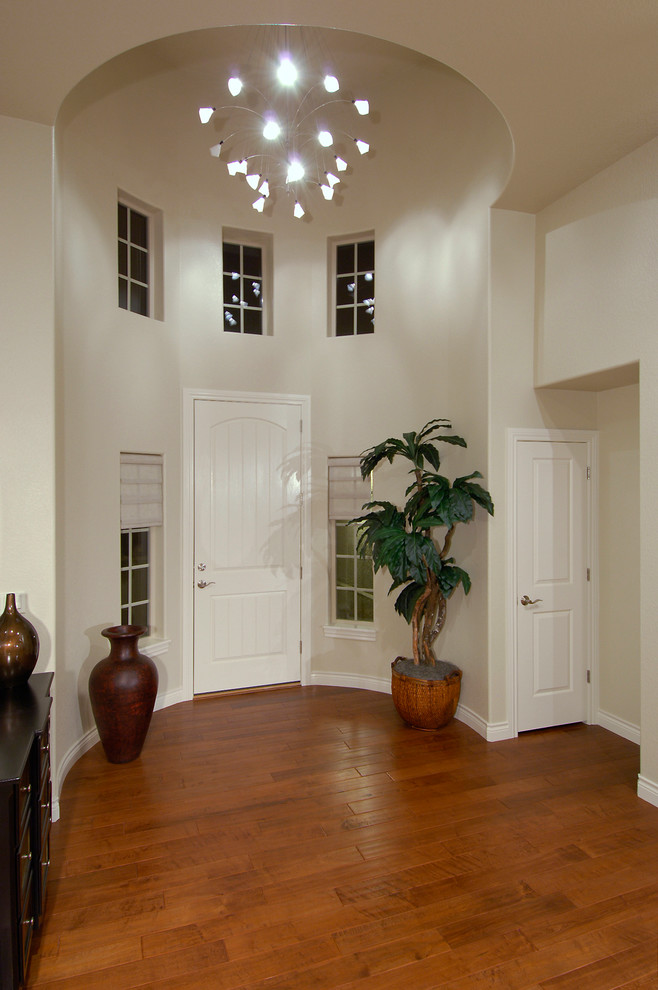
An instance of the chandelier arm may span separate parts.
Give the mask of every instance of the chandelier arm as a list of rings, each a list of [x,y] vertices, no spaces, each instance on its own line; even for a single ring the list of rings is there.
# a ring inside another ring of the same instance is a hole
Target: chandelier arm
[[[341,99],[329,100],[308,111],[296,124],[295,122],[297,115],[297,113],[293,121],[295,130],[296,129],[302,126],[305,120],[306,120],[315,113],[325,108],[334,104],[341,104],[339,103],[349,104],[354,101],[342,98]],[[301,103],[299,108],[301,110]]]

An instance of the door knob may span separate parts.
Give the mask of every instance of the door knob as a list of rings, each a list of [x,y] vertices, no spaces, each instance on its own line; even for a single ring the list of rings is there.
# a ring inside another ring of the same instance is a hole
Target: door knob
[[[214,581],[206,582],[205,580],[201,580],[197,582],[197,586],[199,589],[203,589],[211,585],[215,584],[215,582]]]
[[[541,599],[531,600],[528,595],[523,595],[519,602],[524,606],[531,605],[544,601]]]
[[[198,563],[197,568],[198,570],[202,572],[205,571],[206,567],[206,564],[204,563]]]

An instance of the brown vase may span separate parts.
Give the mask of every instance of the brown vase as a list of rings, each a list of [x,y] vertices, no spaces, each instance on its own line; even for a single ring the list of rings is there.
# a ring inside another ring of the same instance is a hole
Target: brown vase
[[[34,626],[16,609],[15,594],[11,593],[6,595],[6,604],[4,612],[0,618],[0,689],[26,684],[37,662],[39,651],[39,639]]]
[[[101,741],[108,761],[112,763],[125,763],[136,759],[141,752],[149,727],[156,698],[158,683],[157,669],[153,661],[138,650],[138,639],[148,631],[146,626],[121,625],[105,628],[102,633],[110,642],[110,654],[94,666],[89,679],[89,691],[92,708]]]

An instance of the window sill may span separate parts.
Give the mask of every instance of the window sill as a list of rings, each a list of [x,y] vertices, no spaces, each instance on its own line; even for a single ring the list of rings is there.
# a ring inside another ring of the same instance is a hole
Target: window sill
[[[163,639],[153,636],[149,636],[140,640],[138,644],[138,651],[152,658],[156,656],[162,655],[167,653],[171,644],[171,640],[167,639]]]
[[[365,641],[376,641],[376,631],[374,627],[371,628],[363,626],[351,626],[325,625],[323,628],[324,635],[329,638],[334,638]]]

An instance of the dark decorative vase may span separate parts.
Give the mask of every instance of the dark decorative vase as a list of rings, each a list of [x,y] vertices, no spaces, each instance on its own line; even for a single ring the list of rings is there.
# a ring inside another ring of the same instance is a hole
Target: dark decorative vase
[[[92,708],[101,741],[108,761],[112,763],[127,763],[137,758],[141,752],[149,727],[156,698],[158,683],[157,668],[151,659],[138,651],[138,639],[148,631],[146,626],[120,625],[103,629],[102,633],[110,642],[110,654],[94,666],[89,679],[89,691]]]
[[[11,593],[6,596],[5,612],[0,617],[0,689],[26,684],[37,662],[39,651],[39,639],[34,626],[16,609],[15,594]]]

